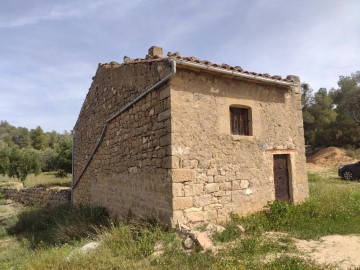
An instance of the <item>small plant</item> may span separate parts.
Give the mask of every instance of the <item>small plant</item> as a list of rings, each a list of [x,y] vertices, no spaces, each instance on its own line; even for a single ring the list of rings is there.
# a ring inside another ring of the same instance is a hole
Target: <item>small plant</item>
[[[286,222],[287,216],[289,213],[290,207],[291,207],[289,203],[281,201],[275,201],[267,204],[268,210],[264,212],[266,216],[269,221],[273,226],[275,228],[280,224]]]
[[[240,236],[239,228],[237,226],[236,222],[233,220],[226,225],[226,226],[224,231],[220,233],[221,232],[216,232],[213,237],[214,239],[215,240],[221,242],[226,242],[234,240]]]

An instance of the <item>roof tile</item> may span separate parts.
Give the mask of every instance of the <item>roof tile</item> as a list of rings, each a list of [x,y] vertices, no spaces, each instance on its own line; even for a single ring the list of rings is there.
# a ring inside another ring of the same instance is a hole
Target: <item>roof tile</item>
[[[197,58],[193,56],[186,57],[182,57],[179,52],[171,53],[173,52],[168,52],[166,57],[163,58],[157,55],[153,56],[147,55],[145,59],[138,58],[134,59],[130,59],[129,57],[124,57],[124,62],[123,64],[146,63],[158,61],[163,61],[167,59],[174,59],[181,60],[187,62],[195,63],[207,66],[209,66],[226,70],[232,70],[230,71],[246,74],[267,78],[277,80],[288,82],[292,82],[292,80],[284,78],[278,75],[274,75],[272,76],[267,73],[262,73],[264,74],[244,70],[239,66],[231,66],[227,64],[222,64],[220,65],[207,60],[202,61]],[[118,65],[120,64],[115,63]]]

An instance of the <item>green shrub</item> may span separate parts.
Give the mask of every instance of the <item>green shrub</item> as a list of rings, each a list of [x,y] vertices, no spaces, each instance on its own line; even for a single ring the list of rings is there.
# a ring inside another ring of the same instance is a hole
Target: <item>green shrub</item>
[[[286,223],[288,216],[290,212],[291,205],[289,203],[281,201],[273,201],[275,202],[268,203],[267,208],[269,209],[265,211],[266,218],[273,228],[277,228],[279,225],[284,224]]]

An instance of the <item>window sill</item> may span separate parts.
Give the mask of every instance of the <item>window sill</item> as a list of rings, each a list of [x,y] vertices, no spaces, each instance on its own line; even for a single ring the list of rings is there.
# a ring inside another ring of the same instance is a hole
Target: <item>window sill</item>
[[[255,137],[254,136],[240,135],[230,135],[232,136],[232,140],[235,141],[240,141],[244,140],[249,141],[253,141]]]

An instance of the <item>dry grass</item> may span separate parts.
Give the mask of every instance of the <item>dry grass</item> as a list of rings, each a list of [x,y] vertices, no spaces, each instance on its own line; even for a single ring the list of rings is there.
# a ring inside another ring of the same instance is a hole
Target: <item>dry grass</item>
[[[46,172],[40,174],[36,176],[33,174],[28,175],[24,183],[25,188],[26,187],[45,186],[52,186],[56,185],[63,186],[70,186],[72,177],[71,175],[66,176],[68,177],[61,178],[55,177],[55,172]],[[0,186],[10,186],[17,185],[21,184],[21,181],[15,178],[11,178],[7,176],[0,175]]]

